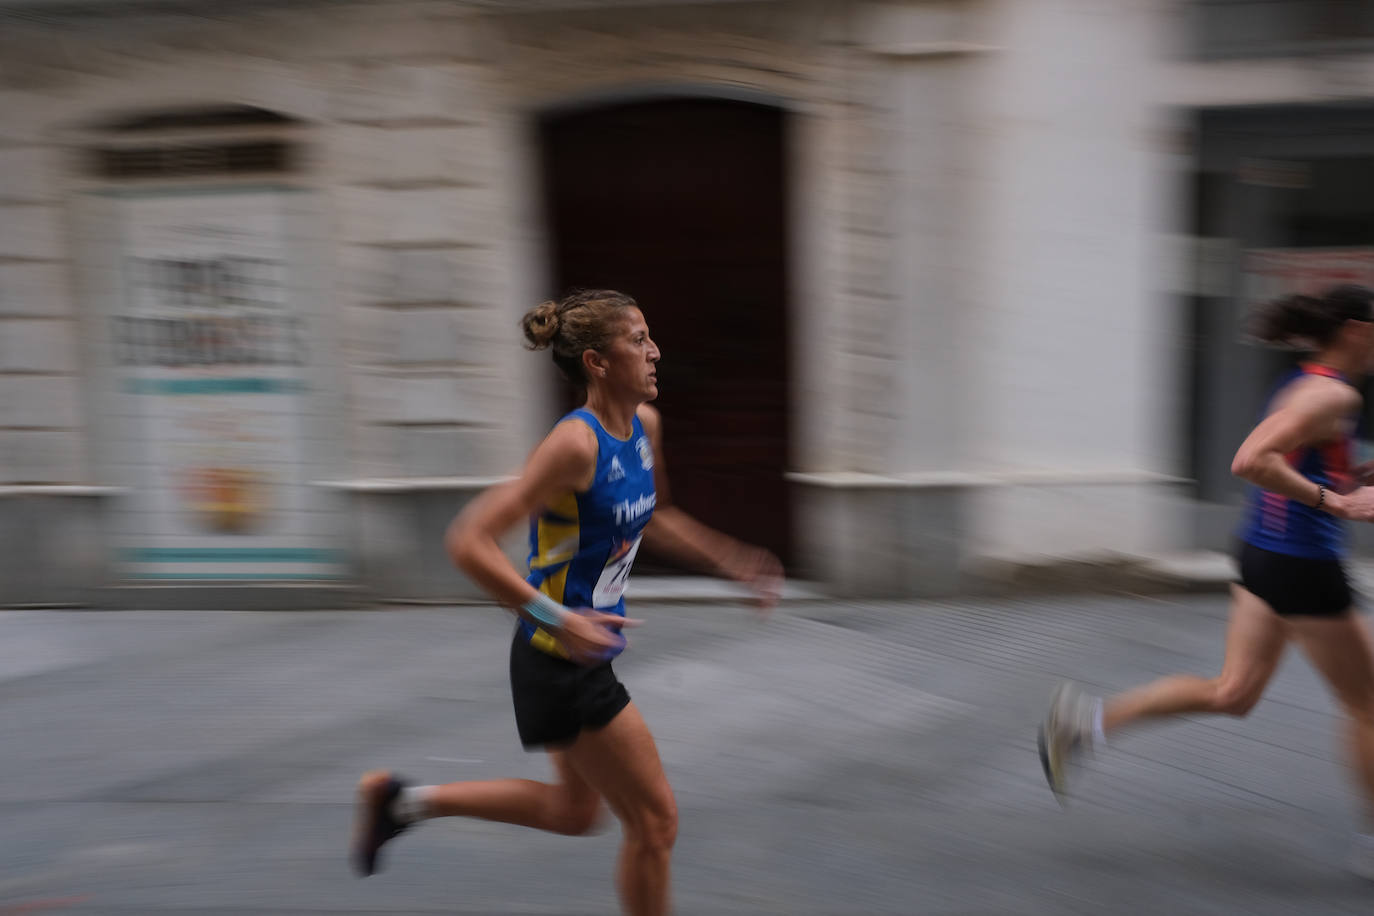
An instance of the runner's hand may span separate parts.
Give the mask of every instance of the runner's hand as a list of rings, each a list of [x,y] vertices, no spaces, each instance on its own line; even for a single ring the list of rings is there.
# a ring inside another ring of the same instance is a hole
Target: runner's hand
[[[1338,496],[1336,503],[1332,507],[1332,514],[1348,520],[1369,522],[1374,520],[1374,487],[1362,486],[1342,496]]]
[[[1374,481],[1374,460],[1361,463],[1351,470],[1351,476],[1356,486],[1365,486]]]
[[[620,632],[622,627],[639,625],[640,621],[588,609],[578,609],[566,614],[556,634],[556,638],[568,652],[572,660],[583,665],[598,664],[622,650],[626,644],[626,639]]]
[[[777,557],[763,548],[748,546],[734,552],[725,564],[725,572],[729,578],[747,584],[755,594],[755,604],[762,616],[767,616],[780,599],[784,580],[784,569]]]

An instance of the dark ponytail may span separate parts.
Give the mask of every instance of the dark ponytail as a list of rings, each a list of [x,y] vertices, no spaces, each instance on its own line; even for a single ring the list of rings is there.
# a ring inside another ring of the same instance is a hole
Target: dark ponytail
[[[1333,341],[1347,320],[1370,321],[1374,314],[1371,308],[1374,292],[1362,286],[1343,285],[1329,289],[1320,296],[1293,294],[1278,299],[1260,308],[1253,317],[1252,332],[1260,341],[1309,349],[1320,349]]]

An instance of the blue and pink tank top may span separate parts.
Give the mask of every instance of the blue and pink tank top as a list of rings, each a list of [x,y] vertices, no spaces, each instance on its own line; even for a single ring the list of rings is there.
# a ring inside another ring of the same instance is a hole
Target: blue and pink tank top
[[[1339,559],[1345,553],[1346,535],[1342,521],[1327,512],[1252,485],[1247,494],[1246,510],[1238,534],[1241,540],[1261,549],[1298,557],[1324,559]],[[1339,492],[1347,489],[1351,481],[1353,435],[1347,434],[1321,445],[1301,447],[1286,456],[1288,463],[1309,480]],[[1292,382],[1305,375],[1320,375],[1351,384],[1342,374],[1328,367],[1308,363],[1302,365],[1280,381],[1265,407],[1266,416],[1275,397]]]

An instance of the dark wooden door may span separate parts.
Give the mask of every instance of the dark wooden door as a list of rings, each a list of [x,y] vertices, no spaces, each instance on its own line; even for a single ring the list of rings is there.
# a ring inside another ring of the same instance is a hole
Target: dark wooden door
[[[544,187],[557,293],[576,288],[615,288],[636,297],[663,355],[658,373],[667,462],[675,503],[707,523],[789,557],[791,515],[784,475],[789,447],[785,115],[778,108],[739,102],[702,99],[674,99],[611,106],[547,116],[540,123]]]

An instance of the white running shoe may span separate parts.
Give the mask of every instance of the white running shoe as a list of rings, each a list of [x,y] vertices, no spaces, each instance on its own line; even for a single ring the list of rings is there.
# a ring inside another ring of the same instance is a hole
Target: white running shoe
[[[1067,796],[1069,766],[1084,750],[1091,747],[1092,733],[1093,700],[1074,685],[1066,683],[1055,689],[1047,715],[1039,730],[1038,743],[1041,762],[1050,787],[1062,804]]]

